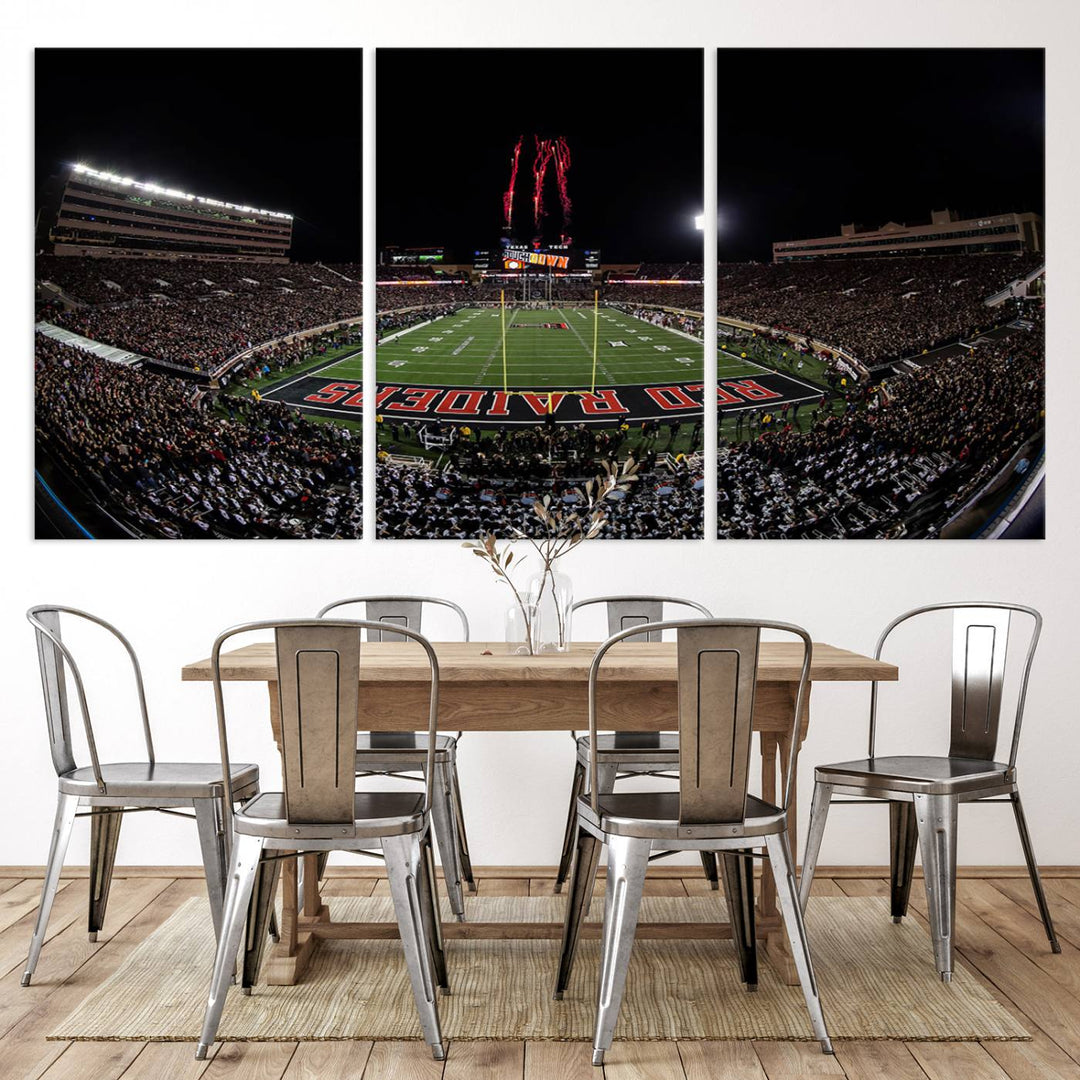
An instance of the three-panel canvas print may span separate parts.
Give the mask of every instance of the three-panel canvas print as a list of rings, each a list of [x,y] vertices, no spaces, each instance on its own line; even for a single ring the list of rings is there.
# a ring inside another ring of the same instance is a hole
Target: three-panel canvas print
[[[37,538],[358,539],[367,517],[376,540],[541,537],[582,522],[602,539],[1023,539],[1045,535],[1045,388],[1044,81],[1042,50],[723,49],[716,54],[714,87],[701,49],[374,49],[374,131],[364,131],[363,50],[38,50],[35,191],[35,498]],[[366,140],[372,165],[366,218],[360,165]],[[244,128],[215,122],[224,100]],[[184,77],[213,63],[213,80]]]

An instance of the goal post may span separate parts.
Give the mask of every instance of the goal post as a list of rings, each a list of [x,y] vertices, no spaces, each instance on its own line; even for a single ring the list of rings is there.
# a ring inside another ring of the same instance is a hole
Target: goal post
[[[595,394],[596,374],[598,354],[598,290],[594,290],[594,321],[593,344],[593,356],[591,386],[590,393]]]
[[[505,306],[505,289],[500,289],[500,296],[501,339],[504,392],[508,392],[507,360],[506,339]]]

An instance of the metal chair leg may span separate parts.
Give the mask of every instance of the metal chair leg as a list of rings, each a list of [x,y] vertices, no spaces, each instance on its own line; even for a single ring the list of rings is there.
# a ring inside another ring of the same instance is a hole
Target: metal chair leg
[[[1049,942],[1053,953],[1061,953],[1061,948],[1054,931],[1052,919],[1042,884],[1040,875],[1021,802],[1019,791],[1013,791],[1010,796],[1017,826],[1035,897]]]
[[[608,855],[603,936],[596,1025],[593,1043],[593,1065],[602,1065],[606,1051],[611,1045],[624,993],[627,971],[634,940],[651,846],[650,840],[621,836],[607,836]]]
[[[103,927],[123,816],[123,809],[95,808],[91,811],[90,834],[89,887],[88,936],[90,942],[96,942],[98,933]]]
[[[826,1027],[800,904],[788,838],[786,831],[766,836],[766,848],[776,887],[777,899],[814,1033],[824,1053],[833,1054],[833,1048]]]
[[[553,996],[555,1000],[561,1000],[569,982],[582,927],[588,912],[597,872],[601,846],[601,841],[586,830],[579,828],[577,832],[576,856],[574,860],[564,926],[561,953],[556,985]]]
[[[220,938],[228,864],[226,832],[221,813],[221,800],[217,798],[200,798],[193,800],[209,902],[215,935]]]
[[[805,912],[815,871],[832,795],[833,785],[815,781],[814,793],[808,823],[807,838],[799,884],[799,902],[801,911]]]
[[[429,830],[424,833],[421,843],[421,855],[419,865],[420,874],[418,882],[418,892],[425,933],[430,946],[432,967],[436,984],[445,996],[450,993],[442,931],[434,857]]]
[[[577,834],[577,799],[584,794],[586,779],[585,766],[580,760],[576,760],[572,784],[567,821],[554,889],[556,893],[560,892],[571,872]]]
[[[270,935],[270,925],[281,863],[279,859],[265,860],[260,860],[256,870],[251,895],[247,911],[241,986],[243,995],[250,995],[251,988],[257,981],[263,958],[267,939]]]
[[[757,991],[758,973],[754,902],[753,863],[751,859],[733,851],[726,851],[719,854],[724,878],[724,889],[740,971],[741,979],[748,991]]]
[[[458,859],[454,825],[446,766],[436,762],[434,769],[434,779],[432,787],[431,820],[435,834],[450,906],[459,921],[464,921],[465,915],[463,892]]]
[[[918,838],[914,804],[910,802],[889,801],[890,823],[890,892],[891,914],[894,923],[899,923],[907,913]]]
[[[933,941],[936,967],[944,983],[951,981],[953,966],[953,939],[955,920],[957,813],[959,801],[955,796],[915,794],[913,799],[922,856],[929,919]]]
[[[450,801],[454,819],[460,877],[471,892],[475,893],[477,889],[473,872],[465,825],[460,786],[455,754],[451,758],[448,770],[448,777],[450,788]]]
[[[25,969],[20,982],[23,987],[29,986],[38,962],[69,841],[72,827],[79,801],[78,796],[59,793],[56,812],[40,902]]]
[[[197,1060],[204,1060],[217,1034],[228,988],[234,975],[237,951],[244,932],[245,922],[264,843],[262,838],[239,834],[233,840],[230,869],[223,910],[222,930],[218,943],[208,999],[202,1031],[195,1055]]]
[[[701,851],[700,856],[705,876],[709,882],[712,890],[719,891],[719,874],[716,853],[707,851]]]
[[[609,794],[613,793],[618,774],[618,766],[613,764],[602,764],[598,764],[597,775],[597,786],[599,794]]]
[[[435,997],[430,945],[424,930],[419,893],[420,864],[421,856],[420,838],[416,833],[383,838],[382,842],[386,868],[400,931],[400,936],[424,1039],[431,1047],[434,1060],[443,1060],[445,1056],[437,1007]]]

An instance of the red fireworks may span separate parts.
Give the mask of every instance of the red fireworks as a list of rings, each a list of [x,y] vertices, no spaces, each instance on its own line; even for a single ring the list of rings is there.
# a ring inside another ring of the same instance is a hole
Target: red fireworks
[[[572,204],[568,192],[568,173],[571,162],[569,146],[564,136],[545,140],[534,134],[535,151],[531,166],[533,182],[532,203],[534,227],[536,235],[540,235],[544,215],[544,186],[549,165],[554,164],[556,183],[562,214],[562,235],[566,235],[571,218]],[[511,162],[511,172],[507,190],[503,193],[502,202],[504,227],[509,233],[512,223],[514,194],[520,161],[523,137],[519,137],[514,147]]]
[[[504,224],[506,228],[510,229],[512,221],[513,201],[523,137],[519,137],[515,146],[513,153],[510,178],[508,188],[503,197]]]
[[[555,165],[557,186],[562,210],[562,233],[566,234],[571,218],[572,206],[567,187],[567,175],[571,162],[569,147],[564,137],[560,137],[552,143],[552,153]]]
[[[532,166],[533,178],[533,214],[536,233],[540,234],[542,219],[544,215],[543,206],[543,187],[547,169],[553,155],[553,140],[540,138],[534,135],[535,147],[535,154]]]

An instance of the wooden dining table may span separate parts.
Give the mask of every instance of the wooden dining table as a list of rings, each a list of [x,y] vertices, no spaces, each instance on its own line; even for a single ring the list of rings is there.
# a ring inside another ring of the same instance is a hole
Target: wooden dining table
[[[440,674],[438,728],[448,731],[580,731],[588,729],[587,694],[589,669],[597,643],[574,643],[568,652],[533,656],[512,654],[505,643],[435,642]],[[678,729],[676,643],[630,641],[612,647],[599,671],[597,701],[599,731],[670,731]],[[384,938],[397,936],[396,923],[333,922],[320,894],[315,855],[306,854],[301,891],[295,859],[283,861],[280,939],[270,950],[263,970],[269,983],[288,986],[299,981],[320,938]],[[427,729],[430,683],[427,656],[415,642],[365,642],[361,649],[359,731],[418,731]],[[795,699],[802,661],[801,643],[763,641],[760,650],[753,719],[760,741],[762,799],[774,803],[786,782]],[[274,644],[262,641],[221,655],[222,681],[259,682],[267,684],[270,724],[279,749],[282,730]],[[825,643],[814,643],[810,683],[894,681],[899,677],[896,666]],[[786,982],[798,983],[778,912],[772,877],[764,873],[758,895],[756,927],[770,962]],[[469,921],[444,925],[445,938],[561,938],[562,926],[556,923],[501,923]],[[730,924],[718,923],[640,923],[638,937],[729,937]],[[209,658],[182,667],[183,681],[212,680]],[[795,731],[796,761],[810,722],[810,693]],[[797,852],[795,782],[789,814],[792,850]]]

